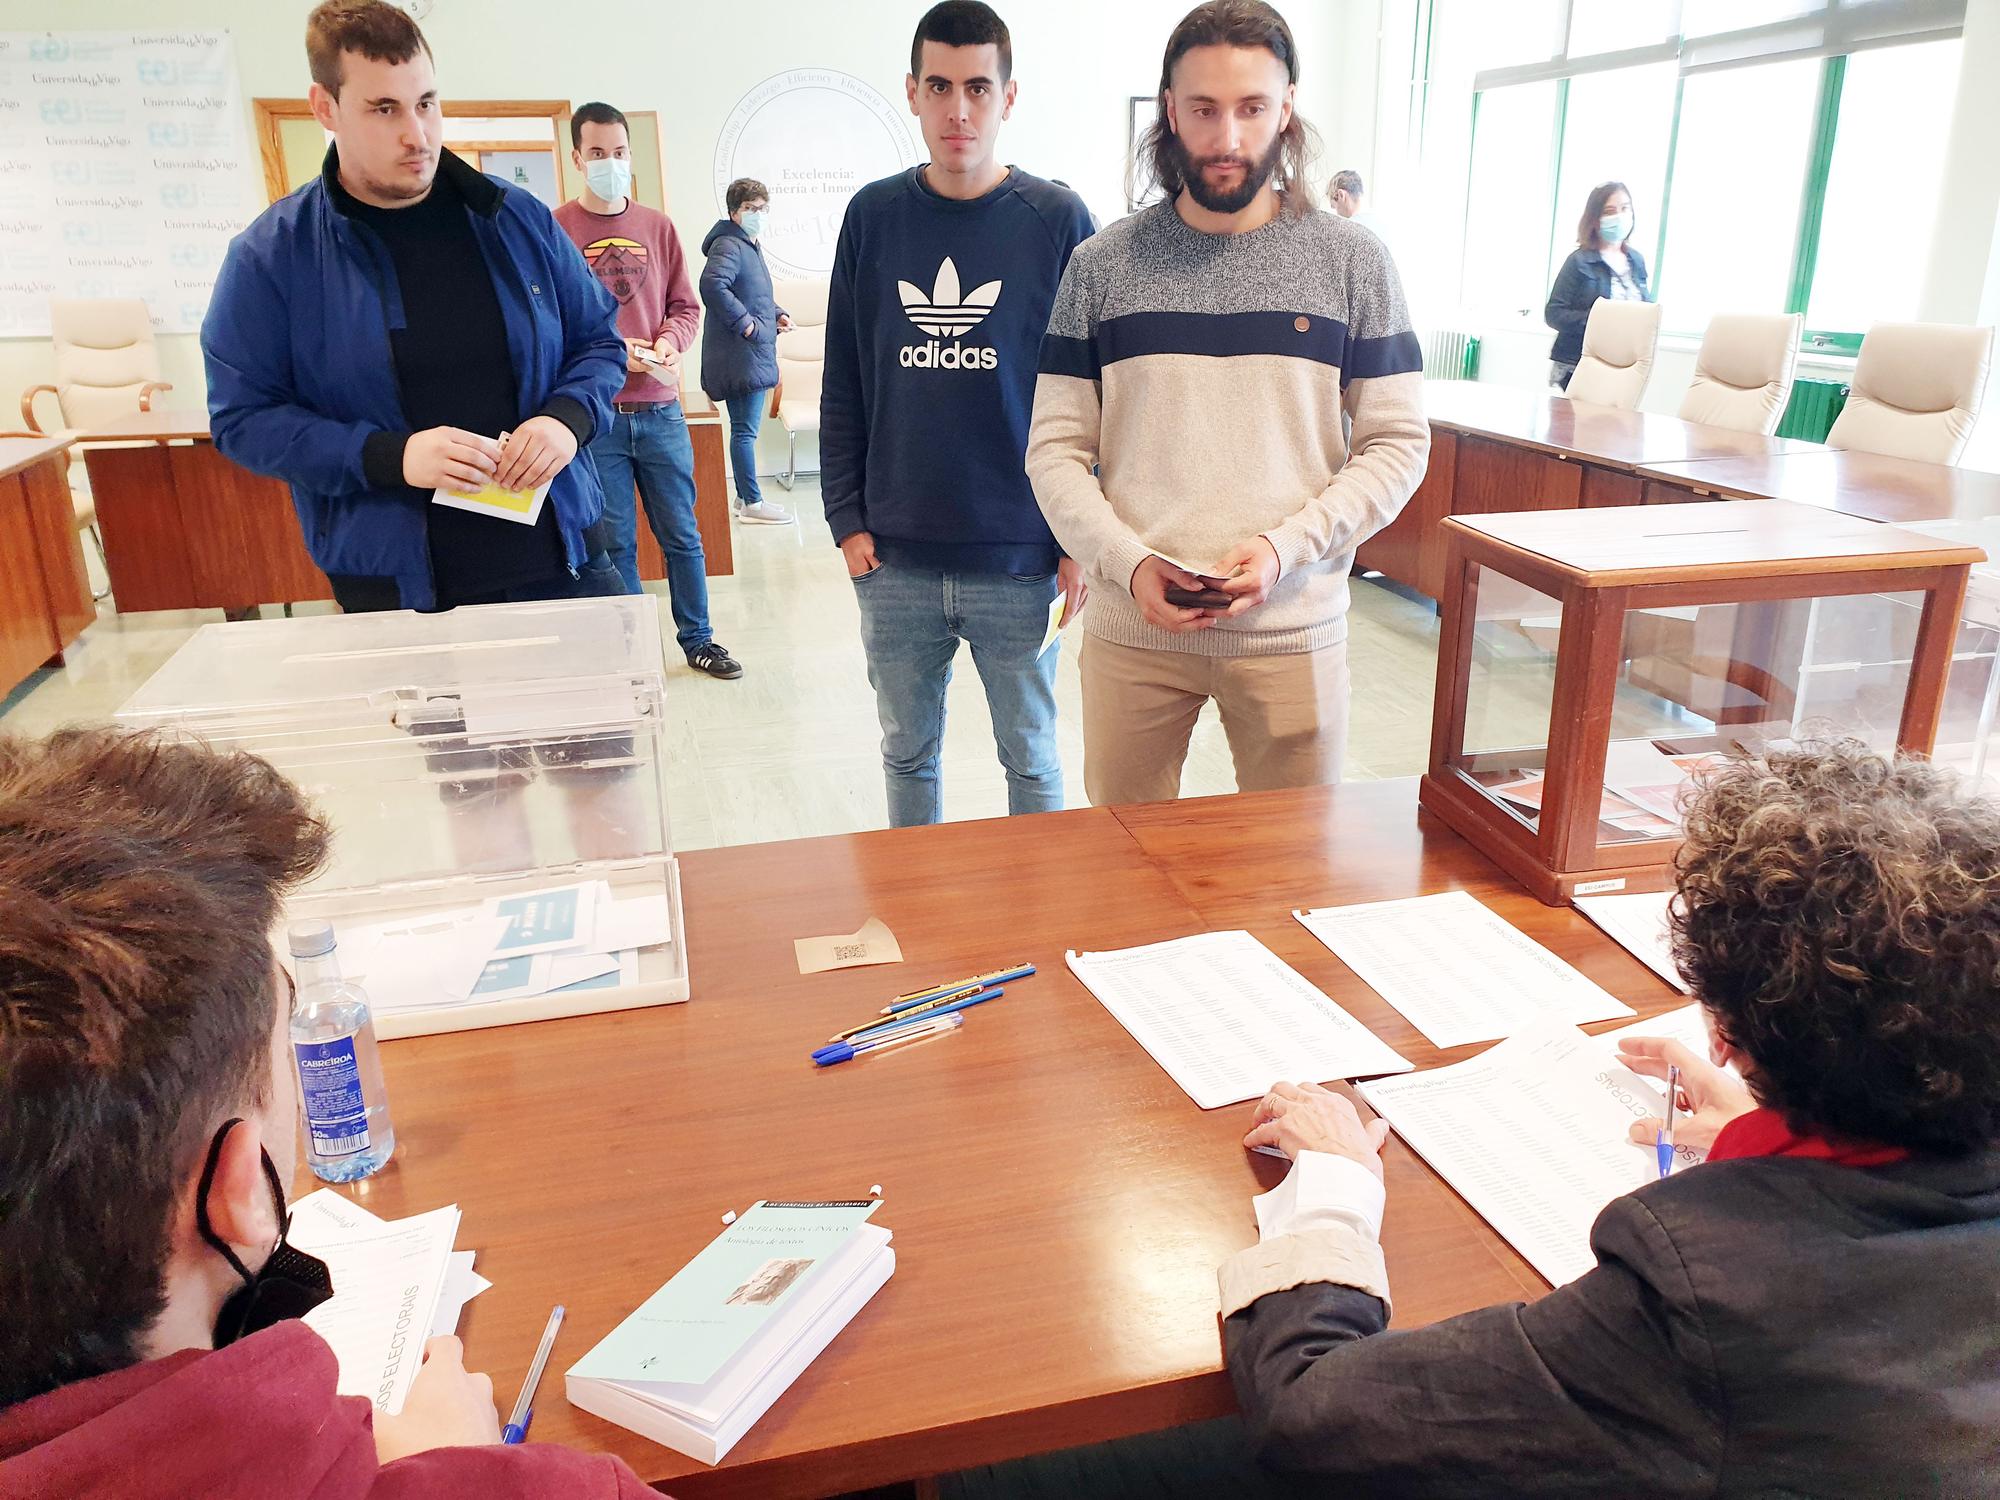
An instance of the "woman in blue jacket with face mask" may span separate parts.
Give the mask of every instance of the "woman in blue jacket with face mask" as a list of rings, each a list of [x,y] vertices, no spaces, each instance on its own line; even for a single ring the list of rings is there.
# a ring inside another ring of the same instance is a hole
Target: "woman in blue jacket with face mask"
[[[743,177],[731,183],[726,192],[727,217],[716,222],[701,244],[707,258],[698,287],[708,318],[701,363],[702,387],[711,397],[725,403],[730,417],[730,454],[735,474],[736,518],[764,524],[790,524],[795,518],[788,510],[762,497],[756,474],[756,438],[772,389],[779,384],[775,345],[778,334],[791,328],[789,315],[775,303],[773,282],[759,242],[768,213],[768,191],[760,181]]]
[[[1592,306],[1600,299],[1652,301],[1646,262],[1637,250],[1628,246],[1635,221],[1631,197],[1623,183],[1611,180],[1592,189],[1578,227],[1578,248],[1570,254],[1559,272],[1545,308],[1545,320],[1557,333],[1551,352],[1551,383],[1566,390],[1581,356],[1584,332]]]

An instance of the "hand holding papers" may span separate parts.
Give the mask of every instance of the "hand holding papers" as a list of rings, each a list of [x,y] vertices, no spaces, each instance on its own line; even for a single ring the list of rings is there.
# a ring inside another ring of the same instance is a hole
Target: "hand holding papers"
[[[1429,896],[1294,913],[1297,919],[1438,1047],[1498,1039],[1545,1020],[1580,1023],[1633,1015],[1633,1011],[1463,891]]]
[[[1244,930],[1207,934],[1114,952],[1068,954],[1071,971],[1202,1109],[1210,1109],[1260,1096],[1276,1081],[1325,1080],[1407,1071],[1410,1064]]]

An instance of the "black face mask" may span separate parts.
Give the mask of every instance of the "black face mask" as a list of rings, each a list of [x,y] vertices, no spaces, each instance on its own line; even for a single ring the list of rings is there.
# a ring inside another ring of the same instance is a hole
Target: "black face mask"
[[[325,1263],[285,1242],[290,1222],[282,1185],[268,1152],[261,1152],[263,1170],[272,1195],[280,1227],[279,1241],[261,1268],[252,1274],[228,1245],[213,1230],[208,1219],[207,1200],[224,1140],[240,1119],[230,1119],[221,1127],[212,1143],[198,1189],[197,1228],[204,1239],[227,1260],[245,1283],[222,1306],[214,1332],[214,1348],[222,1348],[245,1336],[284,1321],[300,1318],[333,1296],[332,1278]]]

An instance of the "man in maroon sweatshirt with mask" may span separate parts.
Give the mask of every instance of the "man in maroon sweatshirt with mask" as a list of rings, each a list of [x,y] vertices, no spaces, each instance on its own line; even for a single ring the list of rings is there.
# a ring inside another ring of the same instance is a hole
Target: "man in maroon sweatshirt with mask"
[[[262,761],[106,731],[65,731],[42,743],[0,737],[0,1500],[183,1500],[526,1500],[650,1500],[653,1494],[619,1461],[545,1445],[502,1446],[490,1379],[465,1371],[457,1339],[433,1339],[401,1414],[380,1417],[365,1398],[337,1396],[334,1353],[299,1317],[330,1294],[325,1265],[285,1244],[284,1189],[293,1167],[298,1092],[286,1035],[289,987],[266,940],[286,892],[324,862],[329,833],[289,783]]]

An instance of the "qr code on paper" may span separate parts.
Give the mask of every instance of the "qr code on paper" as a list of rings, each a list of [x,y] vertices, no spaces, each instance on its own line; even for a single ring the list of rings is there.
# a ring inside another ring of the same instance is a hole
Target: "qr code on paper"
[[[839,961],[845,961],[861,959],[866,957],[868,949],[866,944],[859,943],[837,944],[834,949],[835,958]]]

